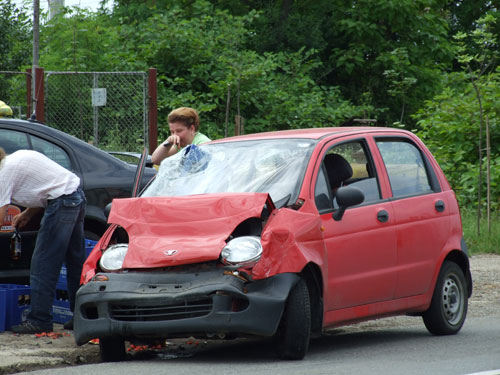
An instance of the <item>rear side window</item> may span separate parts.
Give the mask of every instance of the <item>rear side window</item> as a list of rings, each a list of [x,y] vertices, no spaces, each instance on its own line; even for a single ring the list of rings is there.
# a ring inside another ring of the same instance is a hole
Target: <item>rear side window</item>
[[[39,138],[31,136],[31,140],[32,144],[34,150],[44,154],[49,158],[65,168],[69,170],[73,170],[71,164],[69,157],[63,149],[56,145]]]
[[[414,144],[404,140],[392,140],[377,140],[377,145],[385,164],[394,197],[398,197],[422,194],[433,192],[424,157],[420,151]]]
[[[18,150],[23,149],[30,149],[29,145],[28,140],[25,134],[21,132],[10,130],[4,129],[0,129],[0,146],[4,149],[7,154],[10,154]]]

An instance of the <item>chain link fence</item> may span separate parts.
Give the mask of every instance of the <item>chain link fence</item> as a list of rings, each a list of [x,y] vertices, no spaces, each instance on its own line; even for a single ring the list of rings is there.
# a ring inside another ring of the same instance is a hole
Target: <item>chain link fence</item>
[[[148,147],[148,85],[147,73],[143,72],[52,72],[45,72],[45,120],[48,125],[61,130],[105,150],[140,152],[144,146]]]
[[[28,77],[32,77],[30,73],[5,71],[0,71],[0,100],[10,106],[13,112],[13,117],[18,118],[25,119],[29,117],[27,105],[27,87]]]

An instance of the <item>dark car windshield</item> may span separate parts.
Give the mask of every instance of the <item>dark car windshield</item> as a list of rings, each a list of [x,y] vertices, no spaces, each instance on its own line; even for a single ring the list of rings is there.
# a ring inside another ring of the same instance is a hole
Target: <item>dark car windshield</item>
[[[211,193],[240,192],[268,192],[276,203],[288,196],[293,197],[299,187],[308,161],[316,141],[300,139],[275,139],[216,143],[197,146],[192,145],[187,147],[180,152],[162,162],[155,180],[144,192],[141,196],[178,196]]]

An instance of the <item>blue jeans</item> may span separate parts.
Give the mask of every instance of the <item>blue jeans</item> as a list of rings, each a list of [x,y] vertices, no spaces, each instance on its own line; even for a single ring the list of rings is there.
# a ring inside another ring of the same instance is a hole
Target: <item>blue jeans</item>
[[[42,219],[31,262],[30,274],[31,294],[31,310],[27,318],[34,323],[43,326],[52,326],[52,307],[57,283],[62,264],[66,263],[68,293],[71,311],[74,310],[76,292],[79,287],[82,268],[85,258],[84,220],[86,204],[86,197],[79,187],[75,192],[49,201]]]

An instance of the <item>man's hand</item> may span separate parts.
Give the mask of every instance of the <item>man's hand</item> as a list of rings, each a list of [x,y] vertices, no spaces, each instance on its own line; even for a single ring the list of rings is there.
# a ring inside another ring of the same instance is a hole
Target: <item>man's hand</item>
[[[12,225],[16,227],[21,228],[25,226],[30,222],[31,218],[37,214],[43,208],[28,208],[19,214],[13,217],[12,224]]]

